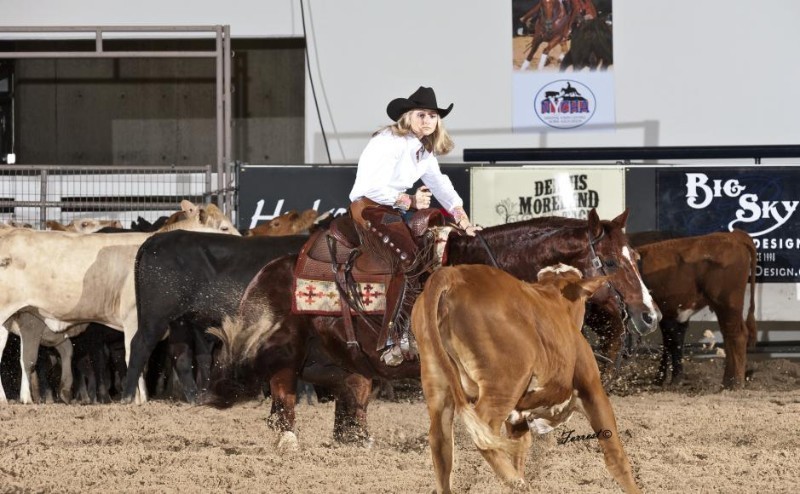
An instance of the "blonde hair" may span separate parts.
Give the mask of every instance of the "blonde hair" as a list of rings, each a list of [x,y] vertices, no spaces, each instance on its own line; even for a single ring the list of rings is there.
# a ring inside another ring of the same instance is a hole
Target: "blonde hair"
[[[438,117],[436,129],[431,135],[423,137],[421,141],[427,151],[437,156],[442,156],[447,154],[454,149],[454,143],[444,125],[442,117]],[[373,134],[374,136],[388,129],[393,135],[400,136],[405,136],[412,134],[411,125],[411,113],[417,109],[413,109],[406,112],[398,119],[396,123],[383,127]]]

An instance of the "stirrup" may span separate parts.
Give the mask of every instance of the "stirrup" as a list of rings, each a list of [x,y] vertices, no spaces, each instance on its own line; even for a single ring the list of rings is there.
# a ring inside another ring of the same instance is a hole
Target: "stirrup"
[[[383,352],[381,356],[381,360],[388,366],[393,367],[399,366],[404,360],[403,354],[401,349],[399,345],[392,345]]]

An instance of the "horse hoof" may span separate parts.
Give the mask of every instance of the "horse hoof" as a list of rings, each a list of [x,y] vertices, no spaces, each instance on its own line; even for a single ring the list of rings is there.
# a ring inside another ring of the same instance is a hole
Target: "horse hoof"
[[[282,434],[277,444],[278,449],[283,452],[292,452],[299,451],[299,443],[297,437],[293,432],[289,431],[282,432]]]

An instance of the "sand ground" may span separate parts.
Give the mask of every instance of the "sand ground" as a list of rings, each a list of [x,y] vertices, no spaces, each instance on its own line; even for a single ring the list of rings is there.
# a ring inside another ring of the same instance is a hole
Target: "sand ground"
[[[302,405],[297,409],[300,451],[285,453],[276,448],[277,434],[265,426],[270,400],[250,402],[224,411],[167,401],[152,401],[140,406],[51,404],[26,406],[14,403],[0,407],[0,492],[226,492],[393,493],[430,492],[435,484],[427,439],[429,421],[423,398],[415,383],[399,383],[399,402],[373,401],[369,410],[372,447],[342,445],[332,442],[333,403]],[[641,369],[626,368],[628,382],[640,382],[611,397],[620,432],[638,482],[645,492],[795,492],[800,482],[800,364],[784,360],[753,363],[754,375],[744,391],[718,391],[722,368],[720,360],[687,363],[687,385],[657,389],[647,384]],[[621,492],[606,470],[595,440],[558,445],[557,440],[563,430],[575,429],[575,434],[590,434],[587,420],[577,415],[561,429],[535,439],[527,464],[526,477],[533,492]],[[458,492],[486,493],[505,492],[458,423],[454,485]]]

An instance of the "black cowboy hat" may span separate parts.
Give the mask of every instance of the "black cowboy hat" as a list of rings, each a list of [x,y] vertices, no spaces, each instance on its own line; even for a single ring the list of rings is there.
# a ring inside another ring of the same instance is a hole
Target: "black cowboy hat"
[[[432,88],[421,86],[407,98],[398,98],[391,101],[387,107],[387,114],[393,121],[397,121],[404,113],[410,110],[420,108],[434,110],[438,113],[441,118],[446,117],[453,108],[452,102],[446,109],[438,108],[435,94]]]

